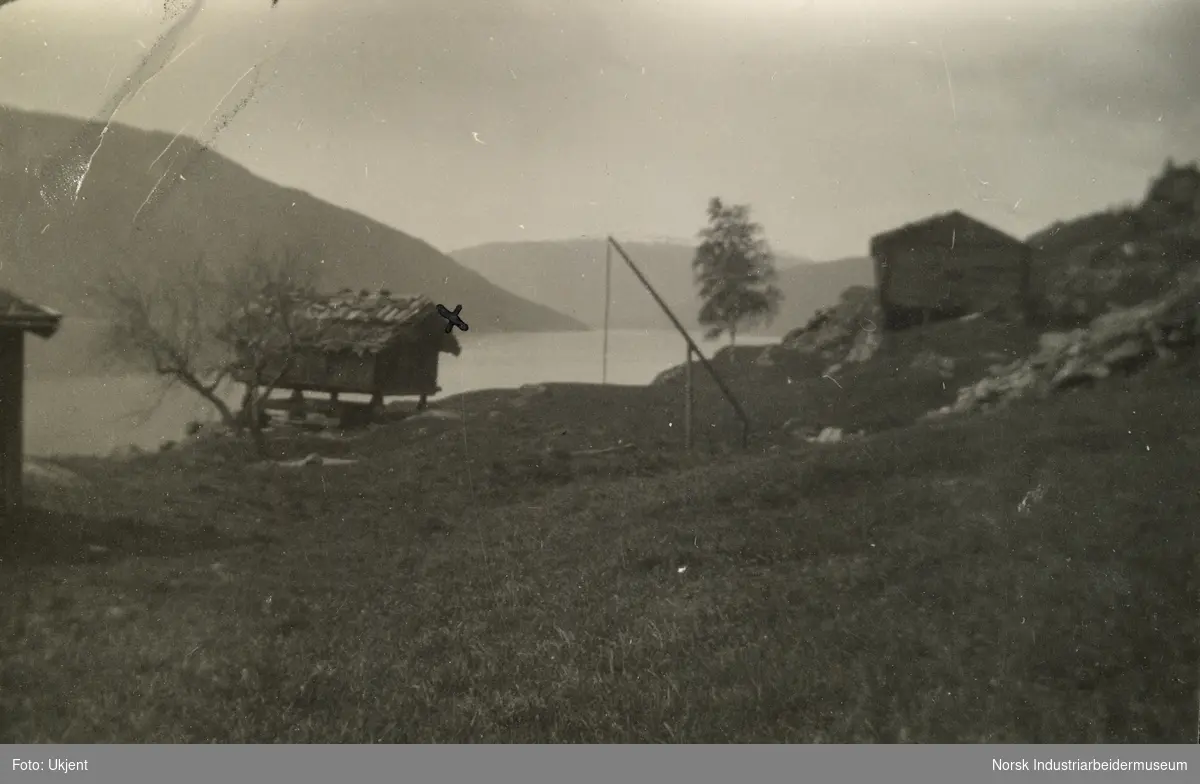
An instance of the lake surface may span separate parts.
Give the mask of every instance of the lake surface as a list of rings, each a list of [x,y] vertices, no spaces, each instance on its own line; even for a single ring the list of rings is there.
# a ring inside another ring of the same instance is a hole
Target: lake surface
[[[130,443],[152,450],[164,441],[182,438],[188,421],[215,419],[215,411],[196,394],[185,389],[172,389],[163,394],[161,381],[151,376],[52,378],[39,374],[35,365],[26,380],[25,425],[26,453],[37,456],[60,454],[104,454]],[[601,382],[603,333],[587,332],[462,336],[463,352],[459,357],[441,355],[439,381],[444,390],[439,397],[480,389],[513,388],[536,382]],[[617,330],[609,332],[608,383],[631,385],[647,384],[659,373],[686,360],[686,347],[677,332],[666,330]],[[724,342],[703,342],[699,335],[692,335],[709,358]],[[738,341],[746,345],[769,344],[776,339],[759,337]],[[238,399],[238,390],[232,387],[224,396],[232,402]]]

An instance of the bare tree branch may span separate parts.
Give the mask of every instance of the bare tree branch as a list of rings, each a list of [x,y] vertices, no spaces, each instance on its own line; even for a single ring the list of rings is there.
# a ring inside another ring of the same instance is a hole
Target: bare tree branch
[[[218,393],[219,386],[228,375],[227,362],[204,337],[214,326],[204,301],[206,268],[201,259],[160,275],[156,280],[136,279],[119,269],[109,272],[98,288],[97,297],[109,314],[104,350],[127,361],[135,359],[168,382],[167,387],[178,384],[193,390],[213,406],[227,425],[236,426],[233,413]]]
[[[304,312],[314,296],[315,267],[290,250],[270,257],[255,246],[246,262],[218,270],[200,254],[185,263],[160,265],[158,275],[134,277],[119,268],[110,271],[97,288],[95,300],[104,304],[109,316],[104,351],[127,360],[133,358],[166,381],[166,387],[185,386],[209,403],[232,430],[249,433],[259,453],[266,453],[261,421],[265,402],[292,369],[305,340],[314,337],[316,328]],[[221,395],[222,386],[232,378],[244,384],[241,409],[235,412]]]
[[[230,273],[228,286],[233,296],[226,301],[230,308],[223,317],[218,339],[231,350],[245,386],[241,413],[261,454],[266,451],[262,431],[263,407],[276,388],[294,367],[304,339],[313,337],[314,326],[304,313],[312,298],[315,270],[297,255],[287,250],[269,260],[257,247],[252,263]]]

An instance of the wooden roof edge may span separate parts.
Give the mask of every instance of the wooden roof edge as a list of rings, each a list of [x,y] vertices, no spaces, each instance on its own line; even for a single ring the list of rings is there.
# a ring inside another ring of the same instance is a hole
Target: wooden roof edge
[[[53,335],[57,330],[62,319],[62,313],[50,307],[35,303],[6,288],[0,288],[0,325],[7,328],[33,332],[46,337]]]
[[[452,354],[456,356],[461,354],[462,346],[455,335],[445,334],[443,330],[413,333],[410,324],[396,329],[394,334],[381,344],[368,346],[365,341],[324,344],[321,338],[313,339],[301,339],[298,343],[298,348],[305,351],[313,351],[321,353],[335,353],[348,350],[360,355],[375,355],[389,351],[400,345],[433,342],[438,342],[439,352]],[[386,323],[367,326],[392,326]],[[280,346],[276,350],[283,351],[286,347]]]
[[[53,337],[61,327],[62,314],[46,308],[40,308],[46,313],[42,314],[30,314],[10,316],[0,316],[0,327],[19,330],[32,333],[42,338],[47,339]]]

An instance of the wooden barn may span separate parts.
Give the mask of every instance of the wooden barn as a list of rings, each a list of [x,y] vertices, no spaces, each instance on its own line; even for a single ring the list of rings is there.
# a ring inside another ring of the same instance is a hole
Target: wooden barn
[[[371,409],[381,407],[384,397],[418,397],[423,408],[427,397],[439,393],[438,370],[440,353],[458,356],[462,350],[455,336],[446,332],[446,321],[438,314],[435,304],[425,296],[393,296],[388,291],[355,293],[345,289],[332,297],[307,296],[295,309],[290,337],[281,334],[282,320],[267,319],[277,334],[263,336],[256,355],[264,359],[266,370],[258,376],[258,381],[279,379],[274,388],[293,391],[290,407],[296,413],[307,409],[304,392],[328,393],[336,409],[339,394],[371,395]],[[255,360],[246,354],[233,378],[242,383],[252,383],[255,375],[246,368]],[[344,417],[350,405],[338,409]]]
[[[1030,315],[1030,280],[1031,248],[1021,241],[958,211],[953,211],[909,224],[873,237],[870,243],[870,253],[874,260],[876,280],[886,328],[894,330],[929,321],[963,316],[975,312],[1000,312],[1026,320]]]
[[[17,512],[22,505],[23,439],[23,397],[25,354],[24,347],[25,333],[30,332],[42,338],[50,338],[58,331],[62,315],[47,308],[32,304],[5,290],[0,290],[0,507],[6,515]]]

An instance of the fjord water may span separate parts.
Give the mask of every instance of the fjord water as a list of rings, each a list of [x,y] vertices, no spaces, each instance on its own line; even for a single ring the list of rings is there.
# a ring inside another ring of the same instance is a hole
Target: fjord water
[[[190,390],[175,388],[163,392],[161,380],[148,375],[66,375],[67,368],[57,368],[53,374],[37,367],[37,352],[49,349],[29,340],[32,366],[26,381],[25,448],[29,455],[106,454],[127,444],[153,450],[164,441],[182,438],[187,422],[215,418],[211,407]],[[600,383],[602,375],[603,332],[586,332],[462,335],[463,353],[458,357],[441,355],[439,381],[444,391],[433,400],[457,393],[490,388],[515,388],[527,383],[550,382]],[[608,383],[631,385],[648,383],[660,372],[685,360],[686,349],[678,332],[665,330],[610,330],[608,352]],[[699,334],[692,335],[709,357],[724,343],[703,342]],[[773,339],[757,337],[738,342],[764,345]],[[237,400],[237,390],[231,387],[225,395],[229,401]]]

